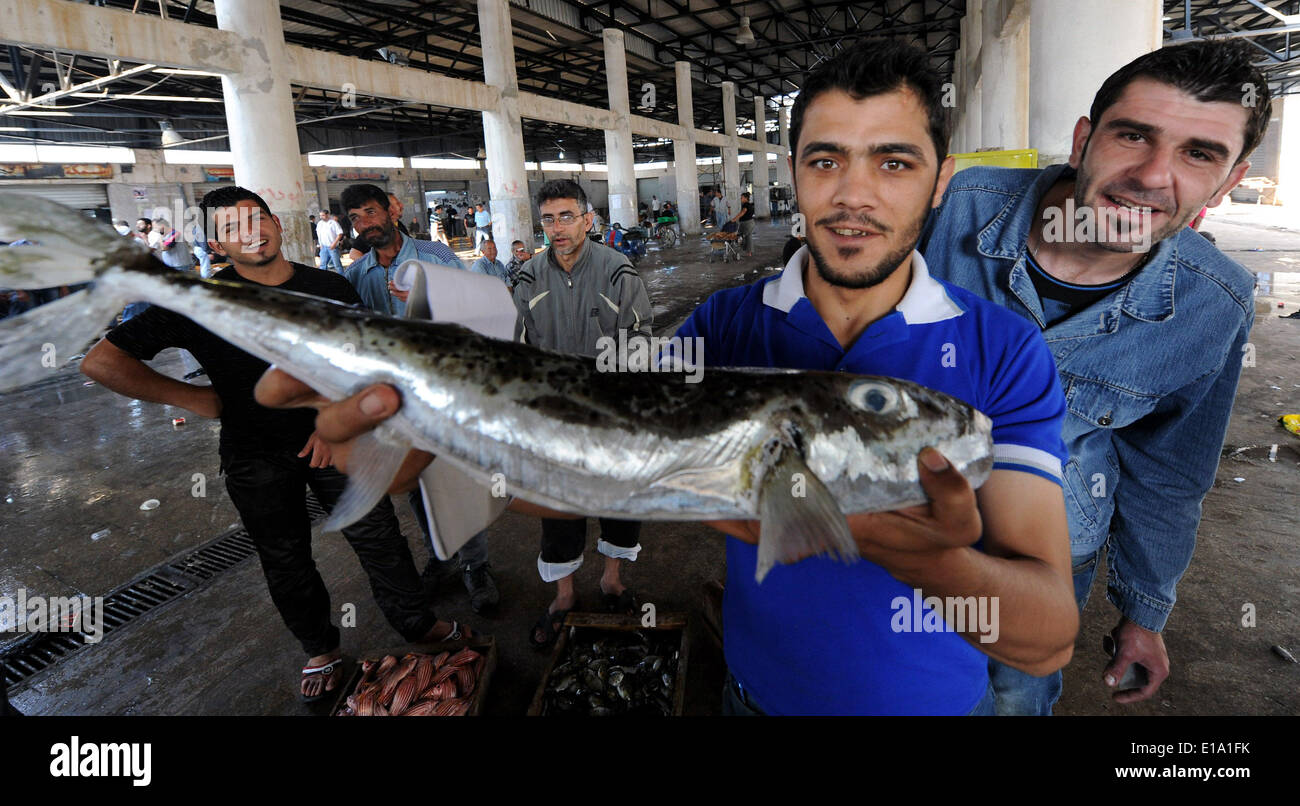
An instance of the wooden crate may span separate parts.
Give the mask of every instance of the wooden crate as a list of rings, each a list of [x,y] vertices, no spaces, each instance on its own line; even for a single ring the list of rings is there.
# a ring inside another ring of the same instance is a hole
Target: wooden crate
[[[528,711],[527,716],[541,716],[545,693],[553,671],[564,655],[575,632],[633,632],[639,630],[658,633],[679,632],[678,651],[678,664],[672,700],[672,716],[683,715],[688,664],[688,618],[686,613],[658,614],[654,628],[642,627],[640,616],[596,613],[570,613],[566,618],[565,622]]]
[[[497,650],[494,636],[478,636],[470,639],[424,644],[413,644],[365,652],[359,658],[353,673],[340,689],[340,694],[330,712],[332,716],[340,713],[346,705],[346,701],[356,688],[362,676],[361,662],[365,660],[380,660],[388,654],[400,658],[409,653],[436,655],[444,651],[454,654],[467,646],[486,657],[483,672],[477,681],[467,716],[479,716],[483,713],[490,682],[497,663]]]

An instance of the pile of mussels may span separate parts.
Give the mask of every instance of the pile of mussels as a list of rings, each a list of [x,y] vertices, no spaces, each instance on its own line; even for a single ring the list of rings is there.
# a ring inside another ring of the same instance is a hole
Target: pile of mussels
[[[624,633],[598,633],[573,627],[565,654],[551,672],[544,695],[542,714],[552,716],[668,716],[672,714],[679,652],[671,638],[678,636],[659,637],[642,630]]]

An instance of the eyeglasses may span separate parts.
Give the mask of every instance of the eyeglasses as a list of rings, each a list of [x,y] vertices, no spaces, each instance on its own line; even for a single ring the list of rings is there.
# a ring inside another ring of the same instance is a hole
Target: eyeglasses
[[[541,223],[545,228],[553,227],[557,222],[566,226],[572,225],[581,216],[566,211],[558,216],[545,215],[540,218]]]

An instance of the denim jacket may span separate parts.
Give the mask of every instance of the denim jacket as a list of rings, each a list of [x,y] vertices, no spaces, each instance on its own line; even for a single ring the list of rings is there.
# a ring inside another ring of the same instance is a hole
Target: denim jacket
[[[1093,557],[1110,540],[1108,598],[1129,619],[1148,630],[1161,631],[1174,604],[1176,584],[1191,561],[1203,498],[1213,483],[1254,314],[1252,275],[1187,227],[1156,245],[1145,267],[1127,285],[1049,328],[1026,266],[1026,243],[1041,197],[1069,168],[1061,165],[1038,170],[973,167],[955,174],[940,207],[929,217],[919,246],[935,276],[964,287],[1037,322],[1055,358],[1068,410],[1063,436],[1071,458],[1063,470],[1072,555],[1076,564]]]

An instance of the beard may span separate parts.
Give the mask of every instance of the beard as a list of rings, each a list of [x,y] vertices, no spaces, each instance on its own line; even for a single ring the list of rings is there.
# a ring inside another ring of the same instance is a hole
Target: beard
[[[396,230],[391,220],[378,228],[372,228],[360,234],[371,247],[385,247],[389,245],[393,242],[395,236]]]
[[[808,232],[807,244],[814,266],[820,278],[829,285],[849,289],[866,289],[880,284],[890,277],[913,251],[918,241],[925,218],[924,214],[913,222],[896,242],[897,246],[873,265],[858,271],[833,265],[824,249],[816,243],[814,233],[819,231],[821,226],[851,223],[869,226],[888,237],[892,230],[873,218],[843,215],[822,220]],[[852,261],[861,248],[834,248],[834,255],[842,262]]]
[[[1086,166],[1086,146],[1077,171],[1073,197],[1076,213],[1086,207],[1091,208],[1095,222],[1106,220],[1099,203],[1103,196],[1117,194],[1160,210],[1168,215],[1168,223],[1159,229],[1149,231],[1149,237],[1134,238],[1132,227],[1119,228],[1115,235],[1117,240],[1111,241],[1109,231],[1103,233],[1099,222],[1096,228],[1095,246],[1106,251],[1132,254],[1135,250],[1135,241],[1149,242],[1152,248],[1161,241],[1181,231],[1202,208],[1203,204],[1190,206],[1190,212],[1179,215],[1176,200],[1162,194],[1158,195],[1130,181],[1120,180],[1094,190],[1095,179]],[[1068,221],[1067,226],[1073,227],[1076,222]],[[1148,218],[1147,227],[1151,226]]]

